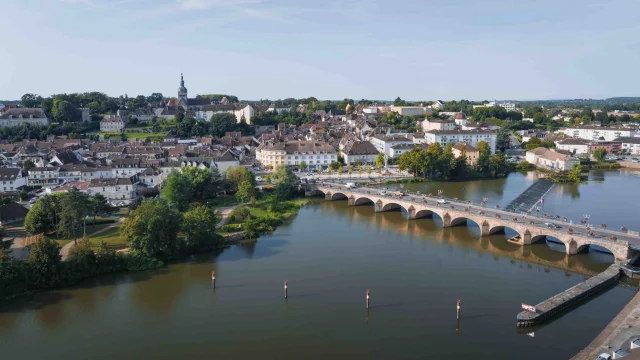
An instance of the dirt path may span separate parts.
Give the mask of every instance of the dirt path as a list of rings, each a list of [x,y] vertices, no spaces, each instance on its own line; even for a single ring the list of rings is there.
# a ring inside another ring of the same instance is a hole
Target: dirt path
[[[88,238],[93,237],[121,224],[125,221],[125,217],[121,218],[116,222],[104,228],[90,234],[86,234]],[[70,249],[75,245],[75,241],[71,241],[65,245],[61,248],[60,253],[61,256],[63,261],[67,259]]]
[[[221,214],[221,220],[217,227],[219,228],[226,223],[226,221],[230,213],[235,209],[241,206],[246,205],[244,204],[239,204],[237,205],[229,206],[225,207],[221,207],[214,209],[217,211]]]

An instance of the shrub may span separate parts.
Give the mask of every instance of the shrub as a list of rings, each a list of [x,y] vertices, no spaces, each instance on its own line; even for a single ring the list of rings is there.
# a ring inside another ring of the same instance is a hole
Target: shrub
[[[234,209],[229,215],[229,221],[233,222],[234,221],[242,221],[246,219],[250,216],[250,210],[246,207],[241,207]]]
[[[242,229],[242,224],[226,224],[222,226],[221,225],[221,230],[225,232],[232,232],[241,231]]]

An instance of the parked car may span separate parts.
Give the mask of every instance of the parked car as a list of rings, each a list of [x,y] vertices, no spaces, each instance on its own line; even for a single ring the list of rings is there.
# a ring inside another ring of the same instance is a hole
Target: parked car
[[[439,199],[438,198],[437,203],[443,204],[447,204],[448,202],[444,199]]]
[[[547,223],[549,222],[545,223],[546,226],[551,229],[559,229],[562,227],[560,226],[559,226],[553,223]]]
[[[262,177],[260,176],[256,176],[255,179],[257,182],[261,182],[264,181]]]
[[[351,182],[347,183],[346,182],[345,187],[349,189],[356,187],[355,183]]]
[[[386,191],[383,190],[383,191],[378,192],[378,195],[382,196],[386,196],[387,195]]]

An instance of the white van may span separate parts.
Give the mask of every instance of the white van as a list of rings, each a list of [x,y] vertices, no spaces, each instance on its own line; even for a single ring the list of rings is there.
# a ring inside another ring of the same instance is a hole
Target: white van
[[[345,185],[346,188],[350,189],[355,187],[356,186],[355,183],[351,182],[347,183]]]

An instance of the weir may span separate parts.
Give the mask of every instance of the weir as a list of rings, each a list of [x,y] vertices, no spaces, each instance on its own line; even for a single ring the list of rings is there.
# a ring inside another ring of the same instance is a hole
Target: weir
[[[535,313],[531,311],[523,311],[517,315],[517,327],[526,327],[535,326],[549,320],[554,317],[558,316],[579,303],[596,295],[608,287],[614,285],[621,275],[621,268],[620,264],[613,264],[603,272],[576,285],[575,286],[540,303],[535,306]]]
[[[549,190],[553,187],[554,183],[545,179],[539,179],[530,186],[517,197],[508,204],[505,209],[508,211],[512,211],[518,213],[527,212],[533,209],[533,208],[544,196]]]

